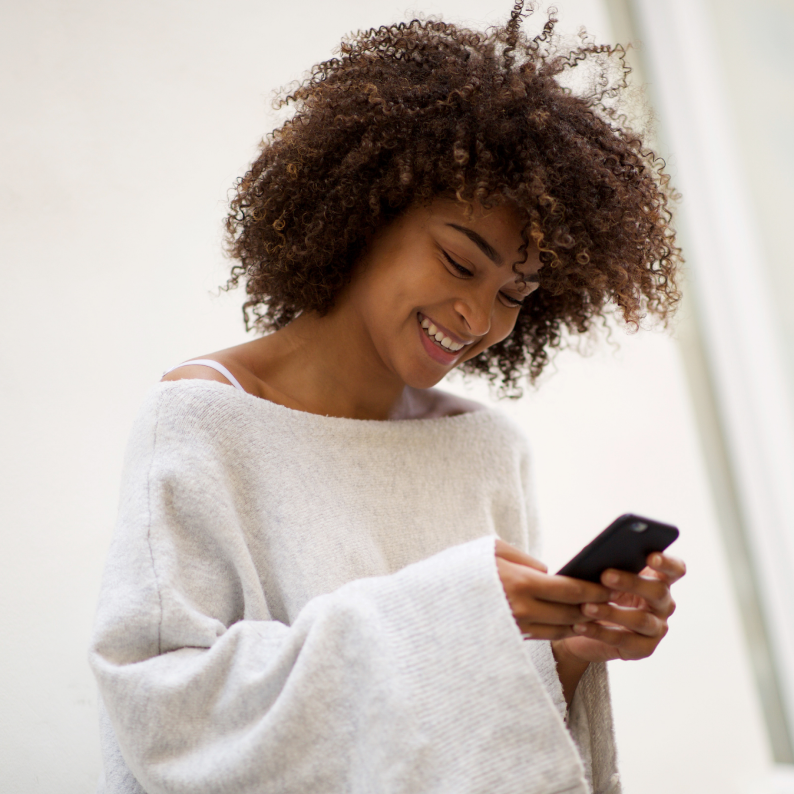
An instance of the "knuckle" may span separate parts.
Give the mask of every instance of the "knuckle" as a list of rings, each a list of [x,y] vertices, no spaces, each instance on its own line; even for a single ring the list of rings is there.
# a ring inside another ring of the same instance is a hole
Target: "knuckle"
[[[512,568],[512,579],[515,587],[519,589],[524,589],[529,585],[530,580],[525,569],[520,567]]]
[[[604,641],[616,648],[622,647],[625,643],[625,635],[621,633],[616,632],[608,634],[604,637]]]
[[[670,598],[668,616],[673,614],[678,606],[672,597]]]
[[[629,644],[633,635],[627,632],[619,631],[613,633],[612,644],[617,648],[621,648]]]
[[[530,591],[532,582],[526,570],[521,567],[517,566],[510,568],[508,573],[510,589],[518,595],[523,595]]]
[[[658,628],[657,619],[649,613],[642,613],[637,629],[644,634],[650,634],[655,633]]]

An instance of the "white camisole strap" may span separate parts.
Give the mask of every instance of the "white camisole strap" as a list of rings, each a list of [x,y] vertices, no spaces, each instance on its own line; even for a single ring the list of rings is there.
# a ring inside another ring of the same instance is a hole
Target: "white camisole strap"
[[[198,359],[194,360],[189,360],[167,370],[163,374],[163,376],[179,368],[191,365],[196,365],[205,366],[214,369],[228,379],[233,386],[242,391],[245,391],[239,382],[225,366],[213,360],[205,359]]]

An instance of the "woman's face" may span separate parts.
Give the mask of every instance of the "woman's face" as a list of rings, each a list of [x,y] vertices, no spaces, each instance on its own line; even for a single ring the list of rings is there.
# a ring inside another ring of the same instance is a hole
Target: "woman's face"
[[[523,260],[521,226],[517,213],[509,204],[487,210],[476,204],[472,218],[467,218],[464,206],[455,200],[437,199],[431,205],[412,208],[376,235],[357,268],[353,279],[340,302],[341,311],[351,311],[372,345],[377,359],[404,383],[415,388],[431,388],[454,367],[507,337],[514,328],[521,302],[538,286],[539,257],[536,247],[530,243],[528,255],[515,273],[514,265]]]

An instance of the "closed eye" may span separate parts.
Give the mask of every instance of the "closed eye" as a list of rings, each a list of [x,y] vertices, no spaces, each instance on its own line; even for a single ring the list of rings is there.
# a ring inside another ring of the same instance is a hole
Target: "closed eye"
[[[462,277],[470,277],[474,274],[451,258],[447,252],[442,249],[442,253],[445,258],[452,267]]]
[[[473,276],[472,272],[455,261],[447,252],[442,249],[442,254],[449,264],[459,275],[459,277],[465,278]],[[505,293],[499,293],[503,301],[509,308],[519,308],[524,305],[525,298],[520,299],[511,296]]]
[[[508,295],[504,293],[500,293],[501,297],[506,301],[509,306],[517,308],[523,306],[525,299],[518,299]]]

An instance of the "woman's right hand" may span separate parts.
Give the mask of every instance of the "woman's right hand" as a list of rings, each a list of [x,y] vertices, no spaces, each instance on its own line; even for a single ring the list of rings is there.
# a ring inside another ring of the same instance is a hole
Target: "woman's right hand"
[[[516,623],[523,634],[534,639],[554,640],[579,636],[572,627],[597,620],[582,614],[581,605],[588,603],[605,603],[609,601],[610,590],[602,585],[562,576],[549,575],[544,564],[497,537],[495,549],[497,568],[502,585]]]

